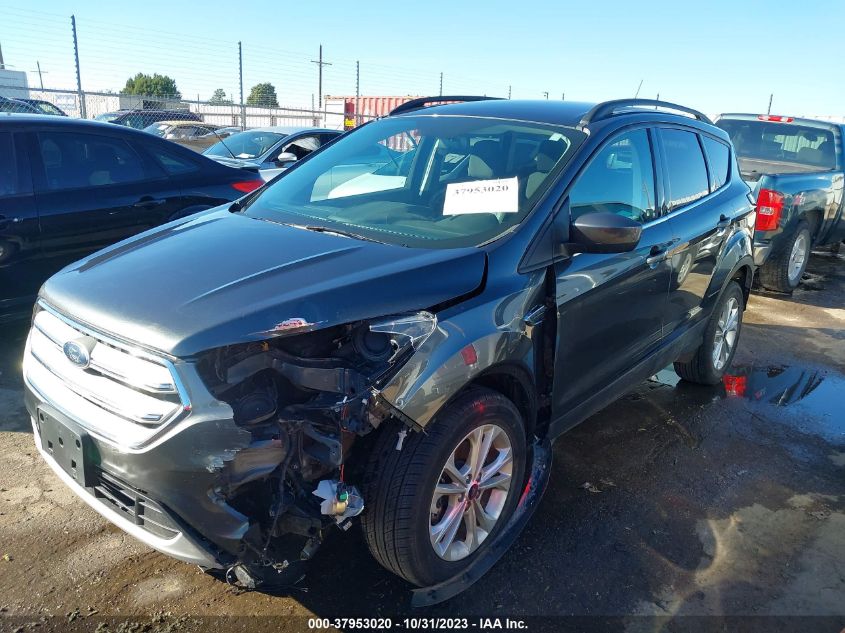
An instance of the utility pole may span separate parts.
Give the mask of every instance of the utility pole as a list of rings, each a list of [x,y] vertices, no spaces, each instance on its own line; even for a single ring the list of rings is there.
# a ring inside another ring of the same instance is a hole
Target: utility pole
[[[39,77],[40,85],[42,91],[44,88],[43,82],[42,71],[40,67],[40,61],[37,61],[37,70]],[[0,67],[2,67],[2,64],[0,64]]]
[[[242,44],[240,40],[238,43],[239,69],[240,102],[241,118],[241,129],[246,130],[245,122],[246,118],[246,108],[244,100],[243,78]]]
[[[441,72],[440,75],[439,95],[440,96],[444,95],[443,94],[443,72]]]
[[[564,101],[565,101],[565,92],[563,92],[562,95],[561,100]]]
[[[549,96],[549,92],[547,91],[545,91],[541,94],[543,94],[546,100],[548,100]]]
[[[5,68],[5,66],[3,58],[2,49],[2,45],[0,45],[0,70],[6,69]]]
[[[768,106],[767,115],[770,115],[773,98],[773,93],[770,94],[769,104]]]
[[[510,101],[512,92],[512,87],[510,84],[508,87],[508,98]]]
[[[355,109],[355,118],[356,126],[361,124],[360,112],[359,108],[360,94],[360,62],[356,60],[356,86]]]
[[[82,90],[79,58],[78,43],[76,23],[74,14],[71,16],[73,39],[75,65],[77,84],[77,88],[78,98],[80,102],[80,110],[81,118],[85,119],[87,116],[85,98]]]
[[[323,48],[321,43],[319,49],[319,60],[311,60],[311,62],[318,65],[318,106],[321,111],[323,108],[322,96],[323,92],[322,88],[323,84],[323,66],[331,65],[331,63],[323,61]]]

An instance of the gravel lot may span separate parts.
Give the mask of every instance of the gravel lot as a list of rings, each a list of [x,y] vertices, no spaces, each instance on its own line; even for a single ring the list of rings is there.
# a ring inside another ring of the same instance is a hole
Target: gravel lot
[[[677,384],[672,372],[664,372],[584,423],[556,443],[551,485],[531,523],[513,548],[491,572],[460,598],[429,609],[411,611],[407,585],[380,568],[369,556],[357,533],[339,533],[322,549],[301,586],[285,596],[237,592],[194,567],[163,557],[112,527],[70,493],[38,457],[23,404],[20,365],[26,326],[3,326],[0,357],[0,606],[7,623],[56,616],[79,623],[99,616],[138,617],[226,615],[413,616],[654,615],[845,615],[845,258],[819,252],[813,256],[804,282],[792,298],[756,292],[751,301],[733,374],[746,376],[731,387],[745,396],[726,394],[726,389]]]

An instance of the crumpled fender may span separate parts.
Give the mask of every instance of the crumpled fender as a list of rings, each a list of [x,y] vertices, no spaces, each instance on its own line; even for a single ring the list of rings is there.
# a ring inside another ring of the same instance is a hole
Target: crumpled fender
[[[526,372],[532,382],[536,381],[535,370],[535,345],[533,335],[535,329],[525,323],[523,318],[532,308],[543,303],[542,288],[543,270],[529,277],[525,286],[505,295],[491,299],[488,292],[438,316],[438,326],[435,331],[381,390],[381,396],[402,413],[424,428],[450,399],[483,373],[503,364],[516,365]]]

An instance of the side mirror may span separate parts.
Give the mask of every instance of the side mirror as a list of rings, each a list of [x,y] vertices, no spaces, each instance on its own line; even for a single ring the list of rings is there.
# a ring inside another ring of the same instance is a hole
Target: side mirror
[[[297,155],[291,152],[283,152],[278,155],[276,162],[281,164],[294,162],[298,160]]]
[[[622,215],[606,212],[584,214],[571,223],[569,239],[580,247],[584,252],[599,253],[618,253],[632,251],[639,242],[642,231],[642,226],[639,222]]]

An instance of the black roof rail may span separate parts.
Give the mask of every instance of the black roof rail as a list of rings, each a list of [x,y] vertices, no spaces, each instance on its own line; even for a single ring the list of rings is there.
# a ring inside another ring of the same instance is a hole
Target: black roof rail
[[[596,105],[588,112],[584,115],[579,124],[579,128],[583,128],[593,122],[611,117],[617,114],[617,110],[625,108],[643,108],[647,107],[660,108],[667,110],[673,110],[693,116],[697,120],[707,123],[712,124],[712,121],[707,116],[700,112],[691,108],[665,101],[650,99],[640,99],[632,98],[607,101]]]
[[[398,106],[389,112],[389,116],[400,114],[423,108],[431,104],[444,103],[466,102],[490,100],[498,100],[502,98],[498,97],[476,96],[469,96],[464,95],[460,96],[446,96],[426,97],[416,98]]]

